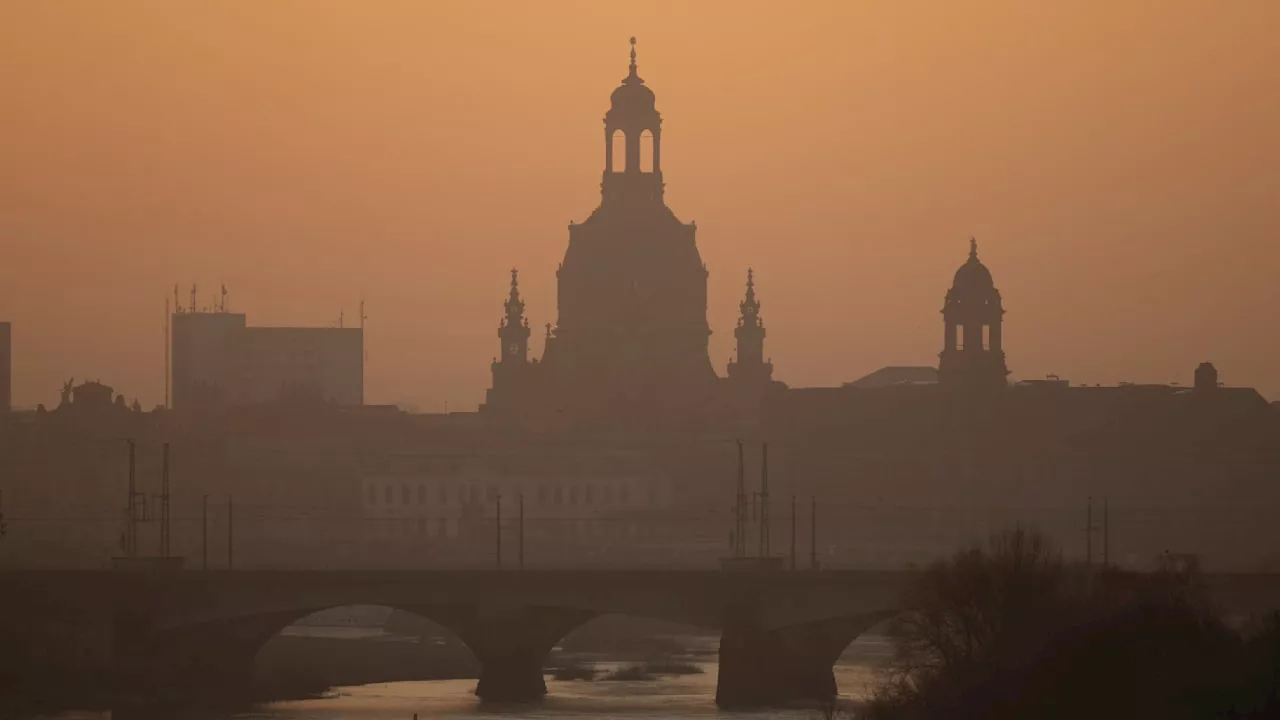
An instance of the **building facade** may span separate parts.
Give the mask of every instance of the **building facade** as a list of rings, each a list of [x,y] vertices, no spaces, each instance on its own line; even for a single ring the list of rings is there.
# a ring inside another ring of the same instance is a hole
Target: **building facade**
[[[179,410],[261,404],[285,401],[325,402],[341,405],[363,404],[363,332],[362,328],[248,327],[244,313],[183,311],[171,315],[171,367],[173,408]]]

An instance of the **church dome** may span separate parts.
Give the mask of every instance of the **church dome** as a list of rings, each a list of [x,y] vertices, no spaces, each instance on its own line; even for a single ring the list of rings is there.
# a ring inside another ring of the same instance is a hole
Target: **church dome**
[[[978,260],[976,241],[971,239],[971,247],[968,259],[956,272],[954,276],[952,290],[962,292],[979,290],[984,291],[994,289],[994,284],[991,272]]]
[[[651,113],[655,111],[656,98],[652,90],[645,86],[640,78],[634,74],[633,66],[633,74],[629,76],[623,82],[611,95],[611,112],[615,113],[632,114]]]
[[[611,105],[610,114],[640,116],[655,113],[655,95],[652,90],[647,87],[637,73],[635,44],[636,40],[632,37],[631,61],[628,76],[623,79],[622,83],[611,95]]]

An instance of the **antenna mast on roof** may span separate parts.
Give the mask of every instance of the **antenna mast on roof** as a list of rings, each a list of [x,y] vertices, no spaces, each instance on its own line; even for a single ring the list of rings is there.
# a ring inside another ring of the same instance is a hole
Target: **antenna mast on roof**
[[[166,309],[164,325],[163,329],[165,346],[164,351],[164,408],[168,410],[169,404],[170,380],[170,331],[171,317],[170,306],[168,297],[166,297]]]
[[[362,389],[363,387],[363,377],[364,365],[366,365],[368,360],[368,353],[364,334],[365,322],[368,318],[365,312],[365,303],[363,293],[361,295],[359,307],[361,336],[360,340],[363,354],[361,370],[362,372]]]
[[[190,293],[189,308],[189,312],[196,313],[197,284],[193,284]]]

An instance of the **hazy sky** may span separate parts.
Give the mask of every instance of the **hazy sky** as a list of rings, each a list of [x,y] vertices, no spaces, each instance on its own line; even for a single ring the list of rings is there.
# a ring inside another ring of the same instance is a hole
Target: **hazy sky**
[[[13,320],[15,404],[55,403],[63,379],[96,377],[149,406],[162,401],[164,299],[196,282],[204,304],[222,281],[252,324],[332,324],[367,299],[367,401],[411,403],[424,410],[473,408],[487,387],[509,267],[519,266],[532,325],[554,320],[554,272],[567,244],[567,223],[584,219],[598,202],[607,96],[626,74],[629,35],[639,36],[639,73],[658,94],[668,203],[683,221],[695,221],[709,279],[712,361],[723,374],[747,266],[755,267],[776,377],[793,385],[836,385],[888,364],[933,364],[940,349],[942,298],[973,234],[1006,302],[1005,346],[1015,379],[1057,375],[1087,383],[1191,381],[1194,365],[1211,359],[1226,382],[1280,395],[1280,1],[912,2],[477,2],[50,2],[11,0],[0,5],[0,319]]]

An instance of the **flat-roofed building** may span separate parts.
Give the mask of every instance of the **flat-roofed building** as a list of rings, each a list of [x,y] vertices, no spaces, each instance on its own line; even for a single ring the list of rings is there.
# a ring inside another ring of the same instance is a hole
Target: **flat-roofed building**
[[[346,405],[363,405],[363,332],[361,328],[248,327],[245,314],[221,312],[179,312],[172,315],[172,397],[175,410],[258,404],[296,400],[318,401]]]

